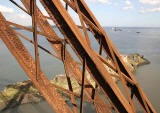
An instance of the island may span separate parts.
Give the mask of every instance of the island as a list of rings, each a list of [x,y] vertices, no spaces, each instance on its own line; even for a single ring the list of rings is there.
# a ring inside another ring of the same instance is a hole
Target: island
[[[4,110],[18,106],[22,104],[33,103],[37,103],[43,101],[44,99],[43,97],[33,84],[31,80],[28,80],[20,82],[13,84],[8,85],[1,91],[0,92],[0,111],[3,110]],[[136,54],[122,55],[121,56],[123,60],[126,64],[132,73],[135,73],[138,66],[146,64],[147,64],[151,63],[141,55],[137,53]],[[59,74],[61,75],[57,75],[51,80],[49,81],[54,85],[56,85],[65,89],[69,89],[68,88],[67,80],[65,75]],[[73,92],[77,94],[80,94],[81,89],[79,84],[77,82],[72,76],[71,78],[71,83],[73,88]],[[61,91],[60,89],[56,89],[59,94],[63,97],[65,101],[69,101],[70,100],[69,95],[65,92]],[[94,86],[95,84],[90,75],[87,71],[86,74],[86,76],[92,85]],[[110,68],[104,64],[109,73],[116,74],[118,74],[115,72]],[[118,82],[117,78],[113,77],[112,78],[116,83]]]

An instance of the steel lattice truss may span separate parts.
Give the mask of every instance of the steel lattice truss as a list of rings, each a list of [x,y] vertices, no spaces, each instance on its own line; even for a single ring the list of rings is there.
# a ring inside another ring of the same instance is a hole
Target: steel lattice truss
[[[133,98],[135,98],[139,105],[140,105],[144,112],[151,113],[157,113],[153,107],[137,82],[135,78],[124,63],[120,56],[120,55],[110,40],[107,35],[94,16],[84,1],[85,0],[63,0],[66,5],[65,7],[60,0],[40,0],[40,2],[49,15],[50,16],[44,16],[40,10],[36,5],[36,0],[20,0],[23,4],[25,8],[19,5],[15,1],[11,0],[10,1],[22,10],[32,17],[32,29],[7,21],[0,12],[0,36],[3,41],[23,69],[48,102],[57,113],[73,113],[83,112],[83,101],[87,101],[91,103],[95,106],[97,113],[106,113],[114,111],[124,113],[132,113],[136,112],[135,104],[133,102]],[[38,47],[54,57],[62,61],[64,65],[65,70],[68,83],[69,90],[60,87],[55,85],[51,84],[45,75],[40,68],[39,52]],[[57,55],[53,54],[45,48],[39,45],[38,42],[37,34],[44,36],[50,44]],[[21,37],[25,39],[34,44],[35,50],[35,61],[19,38]],[[56,92],[55,88],[58,88],[63,91],[70,95],[73,106],[72,105],[73,110],[68,106],[60,95]],[[33,41],[16,31],[10,26],[14,26],[18,28],[33,32],[34,40]],[[96,40],[97,40],[100,48],[98,53],[94,51],[91,47],[90,36],[89,38],[88,32],[91,32]],[[73,92],[70,75],[75,78],[81,87],[81,93],[80,95]],[[67,11],[69,7],[73,9],[78,15],[80,20],[81,26],[76,25],[69,13]],[[64,39],[59,37],[51,26],[48,22],[48,19],[53,21],[63,35]],[[115,77],[121,80],[126,94],[128,96],[124,96],[124,94],[113,80],[112,77]],[[70,53],[65,46],[70,46],[74,51],[81,62],[81,64],[74,60]],[[85,71],[88,71],[96,84],[94,87],[85,76]],[[104,66],[105,64],[117,73],[120,76],[113,75],[108,72]],[[108,101],[108,103],[104,100],[97,90],[101,90],[105,96]],[[75,97],[81,97],[80,105],[79,109],[76,102]],[[112,63],[109,63],[102,55],[103,51]],[[36,30],[39,26],[40,31]],[[86,88],[85,86],[91,86]],[[82,32],[79,30],[82,29]]]

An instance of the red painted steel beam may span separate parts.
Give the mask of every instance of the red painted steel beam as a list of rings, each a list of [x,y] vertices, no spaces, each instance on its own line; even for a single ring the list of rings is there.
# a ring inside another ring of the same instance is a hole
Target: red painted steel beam
[[[2,14],[0,12],[0,36],[2,40],[8,48],[9,50],[16,59],[20,65],[32,81],[37,88],[54,109],[56,113],[72,113],[72,111],[67,105],[62,98],[50,84],[51,84],[45,76],[43,72],[41,70],[40,73],[39,78],[41,78],[37,81],[35,74],[36,74],[35,65],[35,63],[32,57],[21,41],[13,30],[6,21]]]
[[[85,4],[83,0],[77,0],[78,2],[78,8],[80,8],[81,12],[79,10],[78,13],[80,16],[82,15],[84,20],[89,27],[91,31],[95,36],[96,40],[100,40],[101,37],[101,45],[100,43],[101,48],[103,47],[105,51],[110,58],[114,61],[118,62],[118,69],[120,66],[120,69],[122,73],[126,80],[128,80],[128,86],[131,88],[132,92],[136,98],[140,103],[144,109],[145,112],[149,112],[150,109],[151,112],[156,112],[149,101],[136,81],[134,77],[124,64],[124,62],[122,61],[118,52],[107,36],[106,34],[93,15],[90,11],[86,4]],[[48,9],[48,6],[45,6],[45,8],[49,13],[51,17],[54,21],[63,34],[65,38],[69,41],[69,43],[81,60],[83,59],[83,55],[87,55],[88,60],[92,61],[94,61],[90,63],[93,65],[94,64],[98,70],[100,72],[97,74],[102,74],[100,80],[106,82],[110,82],[112,83],[109,78],[107,79],[105,78],[104,73],[106,72],[102,73],[102,69],[98,69],[101,68],[99,67],[104,68],[100,66],[102,62],[100,64],[98,60],[94,60],[98,57],[93,57],[92,55],[96,53],[92,53],[88,46],[86,46],[84,41],[82,40],[83,38],[83,35],[75,33],[78,32],[76,25],[68,23],[73,20],[71,19],[70,19],[65,11],[63,6],[62,5],[59,1],[52,0],[52,1],[60,14],[56,18],[55,15],[58,12],[54,13],[52,12],[52,8]],[[44,16],[40,13],[38,13],[38,16],[40,16],[39,23],[40,28],[46,32],[46,33],[51,34],[57,38],[53,40],[55,40],[59,38],[52,29],[49,29],[49,33],[47,29],[52,27],[46,22],[46,17]],[[70,70],[74,75],[75,78],[80,80],[79,83],[82,79],[81,77],[77,77],[78,73],[80,74],[81,71],[75,72],[74,65],[75,60],[69,58],[69,59],[67,64],[71,64],[68,62],[72,61],[72,64],[68,66],[71,68]],[[87,67],[90,73],[94,76],[94,79],[100,86],[98,78],[94,74],[95,73],[91,71],[93,67],[89,67],[89,62],[87,66]],[[48,40],[52,46],[58,53],[61,56],[62,53],[57,50],[61,48],[59,45],[61,44],[55,46]],[[70,2],[67,0],[63,0],[68,2],[66,3],[70,5],[74,8],[75,11],[75,5],[74,1]],[[101,86],[102,89],[106,95],[106,96],[111,98],[104,90],[105,88]],[[95,97],[99,97],[97,101],[99,101],[103,103],[98,95],[97,93]],[[117,97],[120,101],[124,100],[125,102],[125,98]],[[90,96],[90,90],[85,90]],[[26,11],[22,8],[19,6],[17,6],[26,12],[26,13],[29,11]],[[65,30],[64,25],[68,25],[65,27],[70,29]],[[113,102],[117,109],[117,106],[113,101],[112,99],[109,99]],[[75,36],[78,39],[71,40]],[[118,91],[113,93],[116,94],[114,95],[118,96],[117,93]],[[56,20],[60,18],[61,18],[62,16],[62,20]],[[80,44],[75,46],[74,43]],[[25,0],[20,0],[23,2],[25,2]],[[100,54],[102,51],[102,49],[100,49]],[[133,83],[133,84],[129,81],[130,79]],[[113,87],[113,90],[111,87],[111,90],[115,91]],[[83,21],[81,17],[81,23]],[[52,36],[48,38],[52,39]],[[77,48],[78,45],[81,48]],[[113,50],[114,54],[113,56],[112,52]],[[26,0],[28,2],[31,0]],[[127,107],[122,105],[122,107]],[[78,51],[78,50],[82,50],[83,51]],[[126,103],[121,103],[124,104],[128,104]],[[84,29],[84,25],[82,25],[83,27]],[[68,35],[67,31],[69,31]],[[81,39],[79,38],[80,36],[82,39]],[[47,24],[50,26],[48,27]],[[69,37],[72,36],[74,36],[73,37]],[[63,23],[62,25],[60,24]],[[147,108],[149,109],[148,111]]]
[[[60,60],[62,59],[58,57],[56,57],[58,56],[54,54],[45,48],[40,45],[38,45],[38,47],[47,53]],[[18,32],[14,30],[14,32],[24,39],[33,44],[35,43],[30,39],[24,36]]]
[[[93,30],[96,38],[98,39],[101,38],[102,40],[103,48],[104,46],[105,50],[109,55],[112,59],[113,59],[111,54],[109,50],[109,46],[111,46],[113,50],[116,57],[117,62],[118,60],[118,64],[119,66],[121,71],[130,78],[134,80],[135,82],[136,80],[133,75],[129,70],[128,68],[123,61],[120,56],[120,55],[114,46],[111,42],[107,35],[106,34],[103,29],[98,22],[87,6],[83,0],[81,1],[82,0],[78,0],[79,6],[82,13],[96,26],[102,31],[102,34],[99,34],[97,31]],[[143,98],[145,99],[145,101],[147,104],[150,110],[150,112],[156,112],[154,108],[149,101],[145,95],[143,91],[142,90],[143,96],[143,97],[140,94],[139,88],[136,87],[138,86],[133,85],[135,86],[130,85],[134,88],[134,93],[137,99],[143,107],[145,109],[146,113],[147,111],[143,102],[142,99]]]
[[[45,33],[49,35],[53,35],[53,39],[50,37],[51,38],[48,40],[53,40],[55,38],[55,40],[59,40],[60,39],[56,34],[52,28],[49,24],[46,18],[42,14],[38,8],[37,9],[38,23],[38,27]],[[66,48],[65,56],[67,60],[67,65],[70,70],[70,73],[71,71],[73,77],[77,80],[80,85],[82,78],[81,76],[80,76],[82,72],[81,71],[77,63],[72,57],[69,53],[67,49]],[[100,103],[101,106],[99,106],[100,111],[104,113],[107,112],[109,112],[107,107],[102,107],[102,105],[105,105],[104,100],[102,99],[98,93],[97,92],[95,96],[96,98],[96,103]],[[59,57],[61,57],[61,44],[51,44],[53,43],[49,41],[49,42],[58,56]],[[90,99],[91,99],[92,95],[92,91],[93,87],[89,88],[88,88],[84,90]],[[27,10],[29,10],[30,0],[21,0]],[[90,83],[89,82],[85,80],[85,85],[90,85]]]
[[[40,62],[39,55],[38,46],[37,31],[37,9],[36,0],[31,0],[31,9],[30,9],[32,13],[31,16],[32,14],[32,26],[33,32],[34,44],[35,54],[35,58],[36,72],[36,78],[38,79],[39,78],[40,70]]]
[[[43,1],[45,5],[44,7],[49,9],[51,13],[48,12],[50,16],[55,18],[57,22],[57,26],[59,26],[60,30],[66,34],[69,38],[68,37],[68,42],[72,48],[74,50],[81,60],[83,56],[86,56],[86,60],[87,68],[92,75],[94,79],[101,87],[104,93],[109,97],[116,107],[120,112],[132,112],[132,111],[129,104],[125,98],[122,93],[109,75],[102,63],[102,62],[99,61],[97,57],[95,57],[92,51],[88,46],[86,42],[84,42],[84,38],[83,36],[67,12],[60,2],[61,1],[51,0],[46,0],[48,1],[42,0]]]
[[[82,76],[82,84],[81,89],[81,93],[80,97],[81,95],[80,108],[80,113],[83,113],[83,104],[84,90],[84,84],[85,78],[86,64],[86,60],[85,55],[83,59],[83,63]]]
[[[65,42],[62,46],[63,53],[62,51],[63,54],[62,55],[63,58],[62,59],[64,66],[66,76],[68,85],[68,89],[72,92],[73,92],[73,88],[71,83],[70,74],[69,76],[70,73],[68,68],[66,62],[68,59],[64,58],[66,57],[65,53],[66,55],[66,44]],[[73,107],[74,113],[78,113],[78,108],[76,103],[76,99],[75,99],[74,95],[71,94],[70,96],[72,101],[72,105]]]

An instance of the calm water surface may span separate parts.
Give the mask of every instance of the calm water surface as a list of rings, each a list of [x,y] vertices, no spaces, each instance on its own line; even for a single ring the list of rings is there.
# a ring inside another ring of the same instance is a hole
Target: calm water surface
[[[135,75],[136,78],[139,83],[143,89],[149,99],[157,111],[158,112],[160,112],[160,88],[159,90],[160,84],[160,28],[122,28],[122,31],[115,32],[110,29],[112,28],[105,28],[106,31],[112,41],[118,49],[121,54],[139,53],[143,55],[150,61],[151,61],[151,64],[140,67],[138,69]],[[28,79],[27,75],[24,72],[18,64],[5,46],[0,39],[0,89],[2,90],[6,85],[21,81]],[[49,79],[52,79],[55,75],[64,73],[63,65],[62,63],[51,56],[40,50],[41,67],[44,72]],[[22,105],[16,108],[12,109],[2,112],[3,113],[54,113],[53,112],[50,106],[49,106],[45,101],[38,104],[30,104]],[[48,48],[52,51],[51,47],[49,46],[48,42],[45,41],[43,37],[39,37],[39,43],[44,46]],[[32,45],[23,40],[22,39],[23,43],[24,41],[26,46],[32,54],[34,57],[34,49]],[[17,30],[20,32],[24,34],[32,39],[32,34],[28,32],[21,30]],[[97,43],[95,40],[91,39],[93,48],[98,51]],[[85,111],[85,113],[93,113],[94,109],[93,106],[89,105],[90,106],[90,110],[89,111]],[[61,36],[58,31],[59,30],[55,29],[58,35]],[[68,46],[69,51],[73,51],[69,48]],[[86,104],[85,107],[88,107],[88,104]],[[136,33],[136,32],[140,32],[141,33]]]

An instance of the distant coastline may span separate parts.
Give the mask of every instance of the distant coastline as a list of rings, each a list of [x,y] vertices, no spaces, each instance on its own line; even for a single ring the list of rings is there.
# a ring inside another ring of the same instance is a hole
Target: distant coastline
[[[124,29],[122,28],[127,29],[160,29],[160,27],[136,27],[132,26],[134,27],[130,26],[118,26],[118,28]],[[112,28],[116,26],[114,26],[101,26],[104,28]],[[20,28],[13,27],[11,27],[15,29],[22,30]],[[57,28],[57,26],[55,25],[53,25],[52,28]],[[24,27],[32,28],[32,26],[26,26]]]

